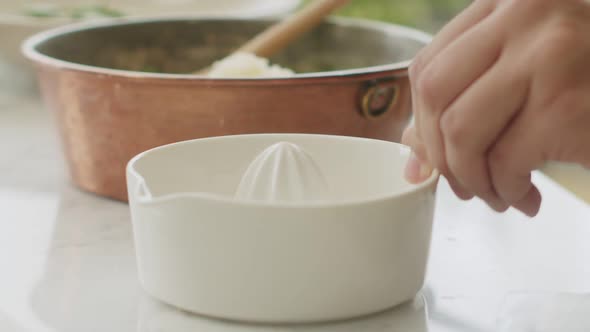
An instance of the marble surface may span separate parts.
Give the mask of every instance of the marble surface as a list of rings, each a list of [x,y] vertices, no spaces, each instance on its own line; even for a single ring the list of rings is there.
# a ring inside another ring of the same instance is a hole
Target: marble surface
[[[68,180],[51,119],[35,96],[20,96],[0,91],[0,332],[52,331],[171,332],[205,331],[216,332],[299,332],[364,331],[368,332],[527,331],[590,331],[590,281],[590,206],[539,173],[534,178],[544,196],[544,204],[538,217],[530,220],[515,211],[500,215],[492,212],[480,201],[462,202],[454,198],[444,180],[440,185],[427,281],[423,291],[412,303],[361,320],[319,325],[283,326],[245,325],[200,317],[177,310],[148,297],[138,285],[129,213],[127,205],[78,191]]]

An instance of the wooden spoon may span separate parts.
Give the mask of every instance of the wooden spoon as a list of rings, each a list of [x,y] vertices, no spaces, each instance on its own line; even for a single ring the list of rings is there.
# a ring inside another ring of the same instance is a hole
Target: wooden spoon
[[[311,30],[321,23],[323,19],[339,8],[346,4],[351,0],[315,0],[300,11],[281,21],[271,26],[239,48],[234,52],[244,52],[251,53],[260,57],[269,58],[285,48],[298,38]],[[203,75],[207,75],[210,69],[209,67],[194,72],[194,74]]]

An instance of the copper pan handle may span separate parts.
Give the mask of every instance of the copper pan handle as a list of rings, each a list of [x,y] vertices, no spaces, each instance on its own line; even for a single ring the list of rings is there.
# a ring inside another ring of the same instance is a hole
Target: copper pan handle
[[[397,77],[387,77],[385,78],[380,78],[364,82],[361,88],[361,91],[359,103],[361,114],[368,119],[376,119],[386,114],[394,109],[399,100],[400,88]]]

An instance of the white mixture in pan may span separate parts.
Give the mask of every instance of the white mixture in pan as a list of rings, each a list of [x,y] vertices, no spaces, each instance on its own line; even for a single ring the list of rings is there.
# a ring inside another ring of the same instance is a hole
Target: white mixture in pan
[[[289,77],[295,74],[292,70],[281,67],[275,64],[271,64],[269,60],[265,58],[262,58],[250,53],[245,53],[236,53],[214,63],[208,74],[209,77],[216,78],[270,78]]]

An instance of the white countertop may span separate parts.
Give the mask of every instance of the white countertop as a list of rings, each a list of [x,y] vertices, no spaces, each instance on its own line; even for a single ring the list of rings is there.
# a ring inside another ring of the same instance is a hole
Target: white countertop
[[[590,206],[564,190],[543,175],[536,174],[534,178],[544,196],[544,204],[538,217],[531,221],[513,210],[503,215],[493,213],[477,200],[465,203],[454,198],[445,182],[440,185],[428,276],[422,296],[416,302],[362,320],[322,325],[290,326],[257,326],[222,322],[184,313],[155,301],[143,293],[137,280],[129,214],[127,205],[78,191],[67,178],[50,118],[36,98],[18,98],[0,94],[0,332],[48,331],[173,332],[197,331],[220,332],[355,331],[377,332],[516,331],[590,331],[590,294],[590,262]]]

